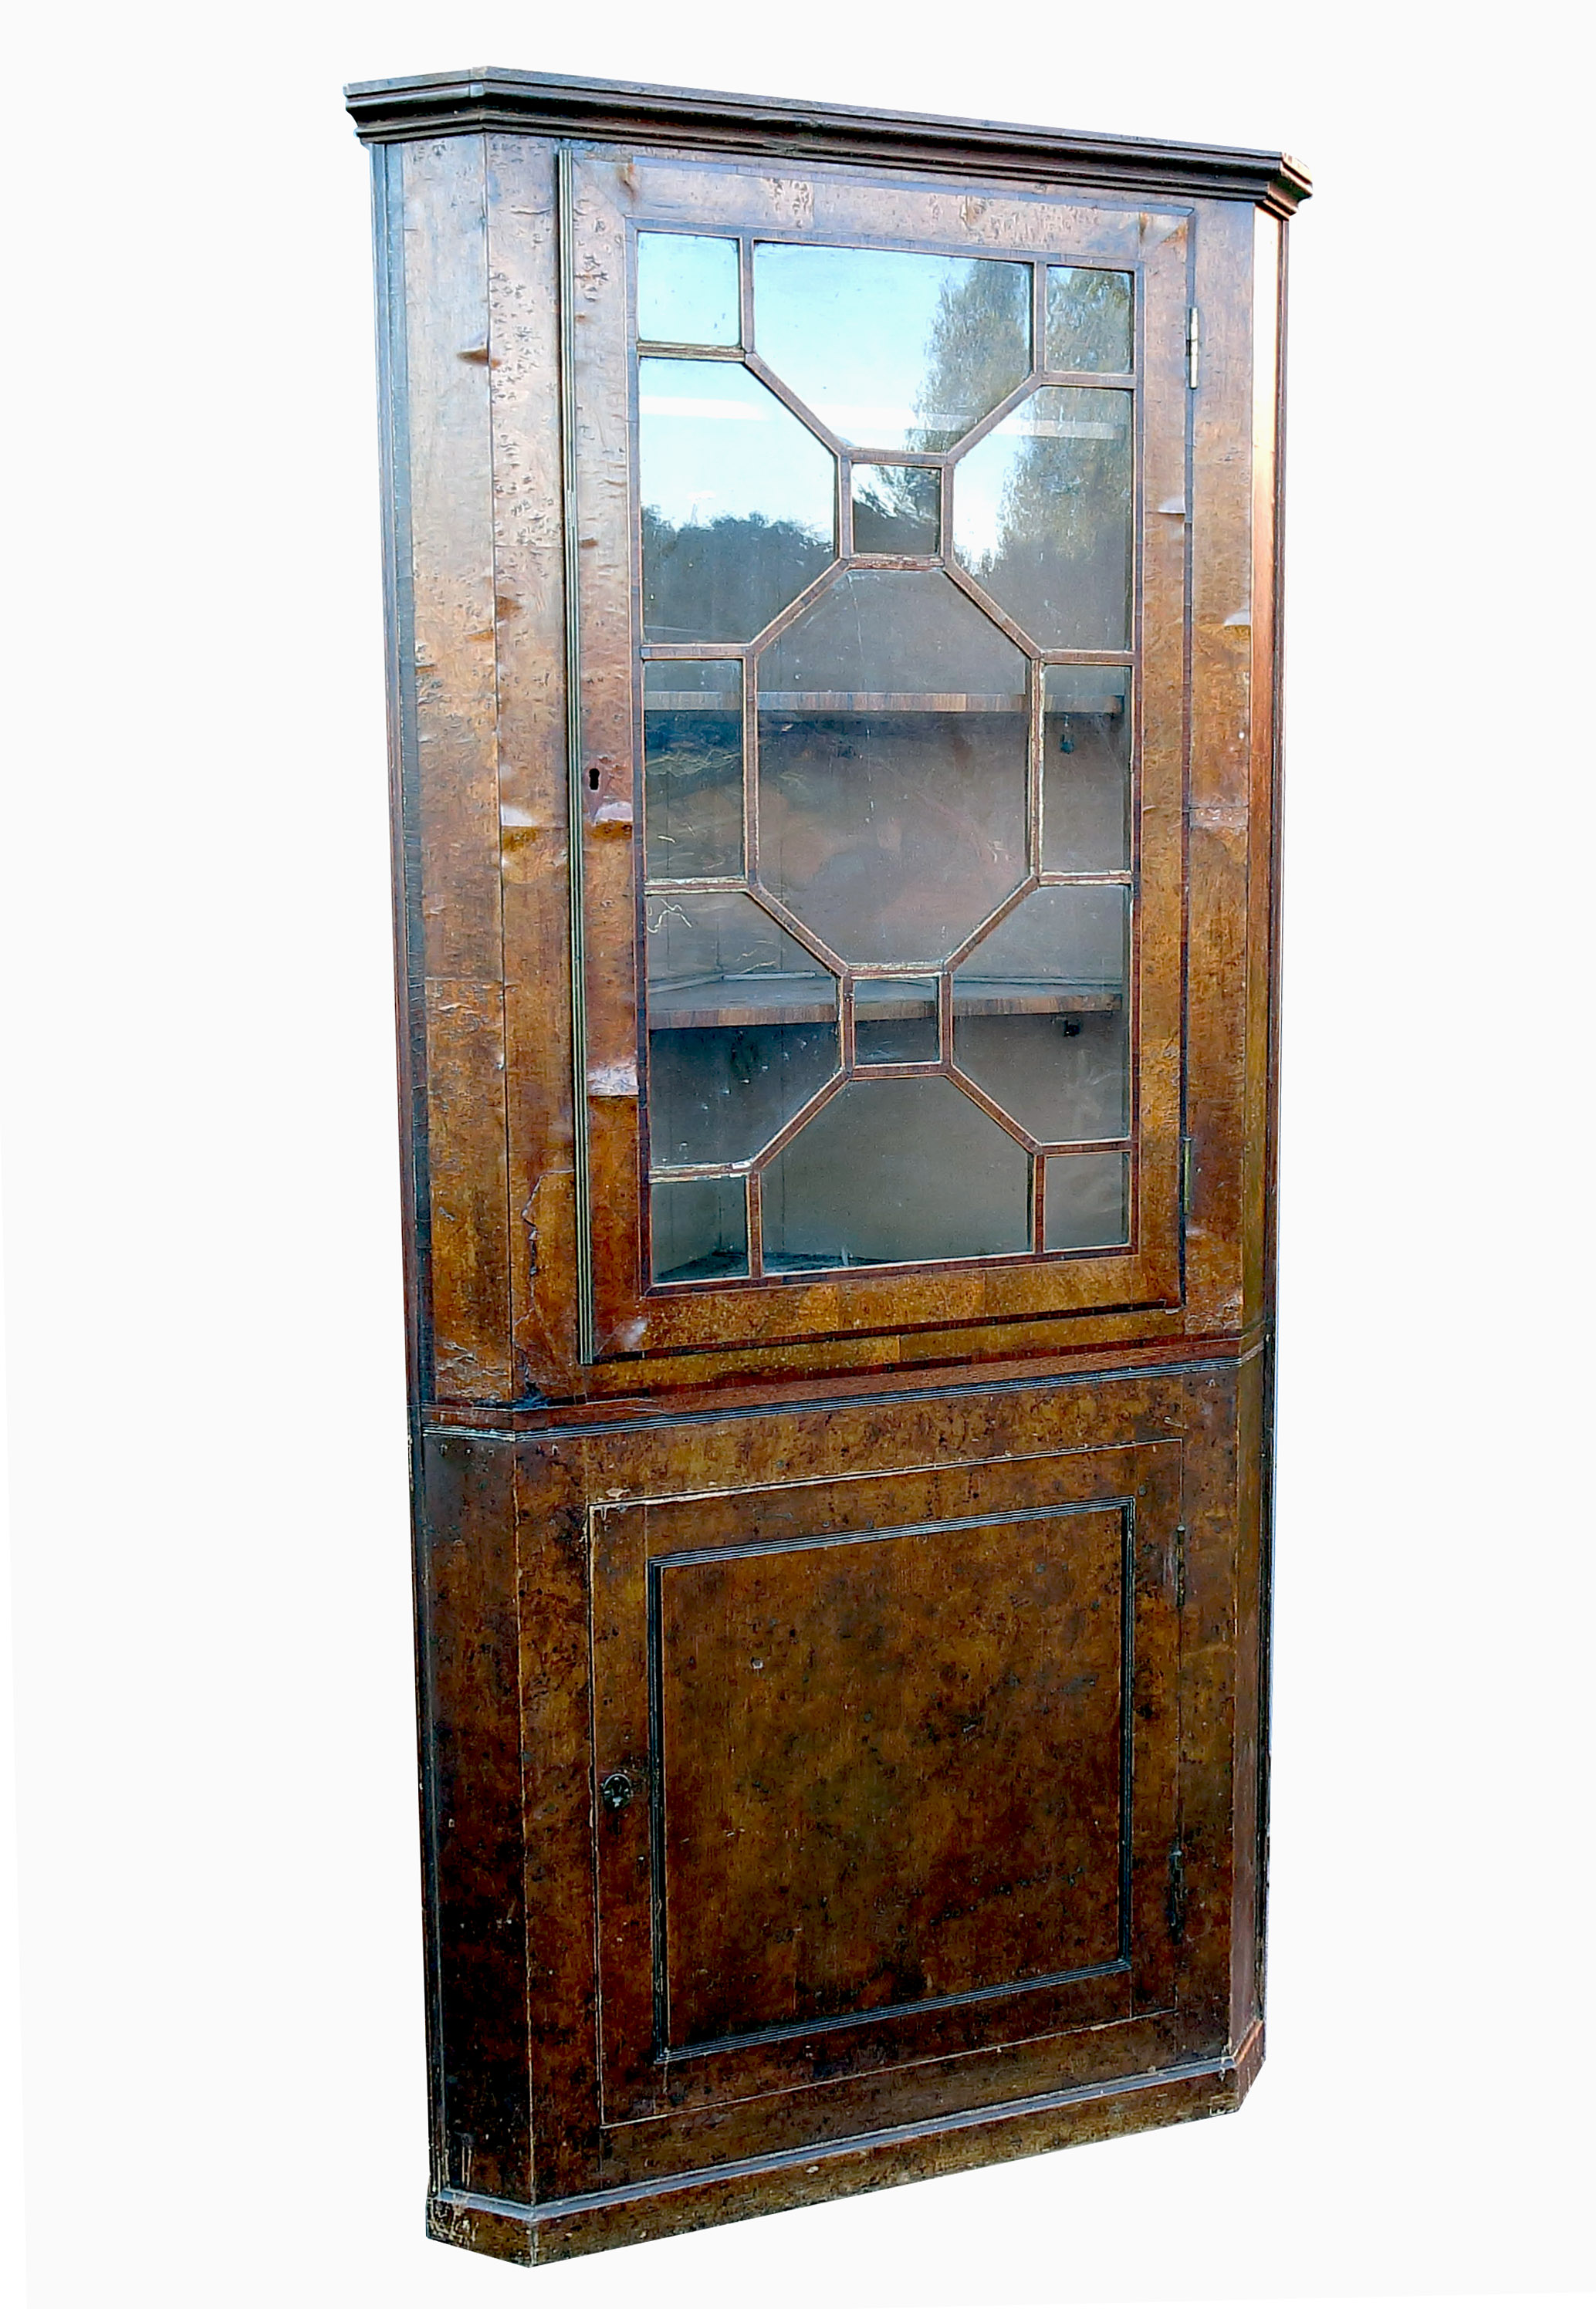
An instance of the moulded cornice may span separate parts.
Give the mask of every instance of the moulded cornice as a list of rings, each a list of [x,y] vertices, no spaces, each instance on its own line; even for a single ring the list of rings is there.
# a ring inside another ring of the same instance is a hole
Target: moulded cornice
[[[476,71],[351,83],[343,93],[363,142],[389,143],[496,130],[604,141],[642,142],[807,160],[850,160],[1082,186],[1158,197],[1245,199],[1287,218],[1311,192],[1311,180],[1298,164],[1280,153],[814,103],[485,68]]]

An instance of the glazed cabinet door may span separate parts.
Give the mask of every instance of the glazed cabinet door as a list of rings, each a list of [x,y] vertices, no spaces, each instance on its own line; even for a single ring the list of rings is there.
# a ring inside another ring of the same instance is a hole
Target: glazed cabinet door
[[[577,1036],[585,1103],[577,1162],[586,1354],[596,1358],[1173,1304],[1178,1297],[1189,217],[1025,193],[890,182],[840,169],[788,181],[750,166],[579,149],[561,153],[575,818],[578,812]]]

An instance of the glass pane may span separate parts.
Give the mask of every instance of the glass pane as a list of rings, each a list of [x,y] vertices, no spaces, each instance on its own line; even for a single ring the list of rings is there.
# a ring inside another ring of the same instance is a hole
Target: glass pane
[[[787,408],[741,364],[648,358],[639,361],[639,444],[645,639],[657,641],[742,641],[752,637],[829,563],[835,549],[836,463],[831,454]]]
[[[647,231],[638,235],[638,328],[646,350],[638,360],[643,640],[710,647],[714,657],[646,660],[642,686],[646,944],[646,1146],[655,1280],[687,1282],[773,1274],[1114,1248],[1129,1239],[1130,1156],[1075,1151],[1127,1138],[1131,1109],[1131,895],[1126,883],[1027,882],[1029,876],[1130,875],[1133,690],[1126,665],[1040,665],[1043,654],[1128,655],[1132,636],[1134,397],[1120,384],[1133,362],[1133,273],[1091,265],[1046,267],[1046,347],[1031,342],[1033,266],[1010,258],[760,242],[752,252],[755,350],[741,355],[740,248],[723,234]],[[837,566],[837,461],[820,430],[849,445],[852,552],[867,560],[957,558],[962,570]],[[1034,679],[1041,682],[1040,824],[1027,814]],[[764,1249],[748,1241],[748,1169],[759,1172]],[[1018,642],[964,590],[964,568],[1022,635]],[[1038,385],[1032,359],[1100,381]],[[850,1074],[844,1078],[840,972],[848,975]],[[950,958],[980,936],[952,975],[952,1028],[943,1029]],[[773,623],[806,595],[802,615],[764,643]],[[1038,1187],[1045,1244],[1030,1238]]]
[[[853,1080],[773,1159],[762,1176],[766,1269],[782,1271],[980,1257],[1025,1251],[1029,1246],[1029,1161],[1024,1150],[943,1077]]]
[[[1128,1025],[1125,996],[1129,911],[1124,886],[1052,886],[1032,893],[986,937],[953,976],[954,1057],[958,1067],[1037,1141],[1048,1143],[1121,1137],[1128,1129]]]
[[[837,436],[851,443],[930,451],[946,449],[1024,381],[1030,368],[1030,268],[1011,263],[893,251],[761,244],[754,251],[755,342],[761,356]]]
[[[644,232],[638,240],[638,329],[640,339],[671,344],[735,347],[741,342],[738,243],[700,236]]]
[[[953,484],[954,549],[958,558],[1005,611],[1044,648],[1120,649],[1129,647],[1132,551],[1132,396],[1128,392],[1051,386],[1034,393],[957,463]]]
[[[644,670],[644,702],[646,872],[651,880],[742,874],[742,665],[736,661],[647,662]]]
[[[1054,267],[1048,271],[1045,365],[1049,369],[1128,373],[1133,367],[1132,275],[1089,268]]]
[[[858,980],[854,994],[854,1030],[855,1062],[860,1065],[935,1062],[941,1054],[938,1019],[938,981],[934,978],[874,979]]]
[[[742,1162],[760,1150],[839,1068],[838,990],[835,979],[747,895],[739,892],[656,893],[646,899],[649,1051],[648,1123],[653,1160],[663,1164]]]
[[[1126,870],[1130,862],[1130,760],[1129,670],[1123,667],[1046,667],[1045,673],[1044,805],[1043,868],[1051,872],[1101,872]]]
[[[854,551],[863,554],[936,554],[940,549],[941,471],[935,468],[888,465],[857,464],[853,469],[852,488]]]
[[[727,1179],[655,1180],[651,1195],[652,1271],[656,1283],[744,1276],[748,1273],[746,1190],[742,1177]]]
[[[968,935],[1025,877],[1026,659],[941,572],[860,571],[842,579],[774,643],[759,660],[761,878],[835,951],[852,962],[920,967],[935,963]]]
[[[1122,1246],[1129,1242],[1129,1158],[1123,1153],[1070,1154],[1045,1160],[1045,1240],[1048,1251]]]

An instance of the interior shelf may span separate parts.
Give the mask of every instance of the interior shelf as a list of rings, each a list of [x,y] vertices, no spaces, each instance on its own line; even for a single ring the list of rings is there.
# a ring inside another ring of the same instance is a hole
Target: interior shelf
[[[762,973],[690,980],[650,990],[648,1024],[654,1032],[823,1023],[837,1017],[837,1005],[834,984],[809,975]],[[1123,990],[1106,982],[996,978],[954,982],[953,1009],[956,1017],[1107,1013],[1121,1007]],[[879,999],[856,998],[856,1016],[868,1021],[934,1017],[934,998],[895,995]]]
[[[1022,715],[1028,710],[1025,693],[1000,694],[847,691],[801,692],[765,691],[758,696],[758,710],[764,714],[999,713]],[[650,690],[644,696],[645,712],[695,714],[721,719],[738,713],[741,702],[733,692],[721,696],[703,691]],[[1048,701],[1047,714],[1116,714],[1123,710],[1123,696],[1106,690],[1099,696],[1073,699],[1063,707]]]

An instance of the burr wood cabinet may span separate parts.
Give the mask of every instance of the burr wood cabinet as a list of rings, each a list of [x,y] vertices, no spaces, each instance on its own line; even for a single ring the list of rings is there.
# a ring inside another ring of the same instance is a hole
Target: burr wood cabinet
[[[1307,182],[1280,156],[497,73],[360,85],[347,98],[374,163],[384,440],[436,2236],[530,2262],[1239,2106],[1262,2059],[1271,1394],[1279,386],[1284,228]]]

